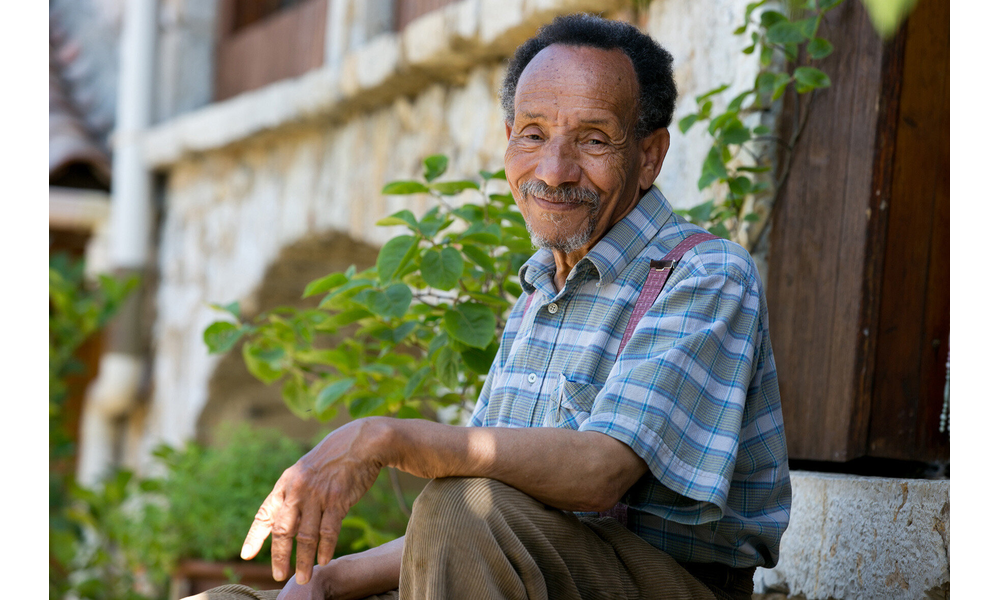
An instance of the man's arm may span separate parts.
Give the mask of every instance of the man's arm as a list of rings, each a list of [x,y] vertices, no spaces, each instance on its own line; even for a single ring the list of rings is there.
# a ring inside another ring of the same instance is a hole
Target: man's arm
[[[304,584],[310,579],[315,555],[322,566],[332,558],[341,522],[349,508],[370,488],[382,467],[390,466],[426,478],[473,476],[497,479],[555,507],[567,510],[596,511],[610,508],[646,470],[646,464],[627,445],[604,434],[556,428],[494,428],[460,427],[413,419],[366,418],[337,429],[284,473],[260,508],[244,544],[242,556],[247,559],[257,554],[268,534],[272,535],[272,567],[275,579],[283,579],[288,568],[293,538],[297,540],[296,580]]]

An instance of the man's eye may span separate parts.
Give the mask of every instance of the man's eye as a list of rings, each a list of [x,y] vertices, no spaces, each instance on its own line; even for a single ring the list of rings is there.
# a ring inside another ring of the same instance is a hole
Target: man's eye
[[[590,139],[586,141],[586,145],[591,145],[595,146],[600,145],[604,145],[605,141],[598,139]]]

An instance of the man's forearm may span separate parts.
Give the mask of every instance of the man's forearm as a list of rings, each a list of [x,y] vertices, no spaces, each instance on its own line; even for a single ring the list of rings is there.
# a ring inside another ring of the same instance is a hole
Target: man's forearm
[[[554,507],[566,510],[596,511],[609,509],[646,470],[646,463],[626,445],[604,434],[557,428],[499,428],[459,427],[419,420],[402,420],[378,418],[372,420],[378,452],[385,464],[424,478],[459,476],[489,477],[508,484]]]
[[[332,568],[329,578],[323,583],[327,598],[364,598],[398,588],[405,536],[360,553],[344,556],[327,565]],[[340,594],[331,594],[335,590]]]

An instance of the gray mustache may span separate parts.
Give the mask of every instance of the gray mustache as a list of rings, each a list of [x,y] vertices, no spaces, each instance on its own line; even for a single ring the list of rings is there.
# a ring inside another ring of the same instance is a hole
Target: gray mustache
[[[533,196],[542,198],[548,201],[570,203],[585,204],[595,208],[599,206],[600,198],[598,192],[582,187],[552,187],[536,179],[522,184],[519,189],[522,196]]]

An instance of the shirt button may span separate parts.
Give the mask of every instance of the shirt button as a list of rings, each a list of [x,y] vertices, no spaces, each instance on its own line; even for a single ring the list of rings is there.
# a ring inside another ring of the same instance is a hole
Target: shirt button
[[[555,303],[550,303],[547,308],[548,312],[551,314],[555,314],[558,310],[558,305]]]
[[[527,378],[528,382],[530,383],[534,383],[537,379],[537,377],[535,373],[530,373]]]

